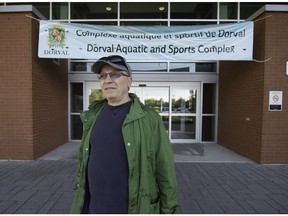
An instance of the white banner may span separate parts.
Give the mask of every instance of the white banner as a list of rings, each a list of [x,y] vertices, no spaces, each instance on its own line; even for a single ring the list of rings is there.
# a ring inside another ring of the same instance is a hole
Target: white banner
[[[46,21],[40,21],[39,40],[38,55],[42,58],[63,58],[86,59],[97,59],[101,57],[115,54],[120,55],[130,60],[169,60],[184,61],[207,60],[252,60],[253,46],[253,22],[244,22],[236,24],[205,25],[201,26],[175,26],[171,27],[163,26],[100,26],[65,23],[61,23]]]

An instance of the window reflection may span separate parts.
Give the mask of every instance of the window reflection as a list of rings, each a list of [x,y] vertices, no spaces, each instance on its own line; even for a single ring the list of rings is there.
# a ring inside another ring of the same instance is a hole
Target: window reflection
[[[209,21],[211,22],[205,21],[171,21],[170,24],[172,26],[190,26],[205,25],[213,25],[217,24],[216,20],[215,22]]]
[[[191,89],[179,89],[181,88],[172,90],[172,113],[196,113],[196,106],[197,94],[197,90]]]
[[[129,3],[127,2],[122,2],[124,3],[120,3],[120,18],[123,19],[164,19],[168,18],[168,4],[163,2],[164,3],[158,2],[160,3],[148,2],[150,3],[138,2]]]
[[[82,111],[83,111],[83,84],[81,83],[71,83],[71,112],[78,113]]]
[[[89,104],[90,106],[93,102],[97,101],[100,101],[104,99],[105,98],[101,89],[90,89],[89,92]]]
[[[174,139],[195,139],[196,137],[196,132],[195,134],[196,128],[196,117],[192,116],[173,116],[172,119],[172,123],[171,138]]]
[[[133,93],[137,95],[144,104],[157,112],[161,114],[168,115],[169,111],[169,88],[167,87],[134,87],[134,86],[130,88],[130,93]]]
[[[240,19],[246,19],[248,18],[264,5],[266,4],[264,3],[242,3],[241,1],[240,6]]]
[[[170,70],[168,71],[173,72],[195,72],[195,63],[188,63],[183,62],[179,63],[170,63]]]
[[[220,3],[220,19],[237,19],[237,3]]]
[[[165,62],[129,62],[129,64],[133,72],[152,72],[156,71],[161,72],[167,72],[168,68],[167,67],[167,63]]]
[[[208,63],[204,62],[206,63],[196,63],[196,72],[217,72],[217,65],[214,61],[213,63],[207,62]]]
[[[52,19],[68,19],[68,2],[63,3],[65,2],[60,3],[56,2],[52,2],[52,10],[53,14],[52,15]]]
[[[217,17],[217,3],[185,3],[181,3],[171,2],[171,19],[216,19]]]
[[[82,137],[83,130],[83,126],[82,122],[80,118],[80,115],[71,115],[71,139],[74,140],[80,140]]]
[[[71,19],[117,19],[117,3],[95,3],[91,2],[87,3],[71,2]]]
[[[70,71],[81,72],[92,72],[92,67],[94,63],[90,62],[70,62]]]
[[[216,112],[216,84],[214,83],[204,83],[203,86],[203,108],[202,110],[203,114],[215,114]]]
[[[215,116],[203,116],[202,119],[202,141],[214,141],[215,137]]]
[[[71,21],[71,23],[87,24],[88,25],[115,25],[115,26],[117,25],[117,21],[92,21],[88,20],[84,21],[79,20],[75,21]]]
[[[198,63],[190,62],[171,62],[169,65],[169,69],[168,67],[168,63],[166,62],[129,62],[129,64],[134,74],[135,73],[139,73],[160,72],[169,72],[176,73],[197,72],[209,72],[216,73],[217,71],[217,64],[214,62],[196,62]],[[94,62],[77,61],[71,60],[70,63],[70,71],[73,72],[92,72],[91,69],[94,63]]]
[[[169,116],[161,116],[162,120],[163,123],[167,133],[169,133]]]
[[[168,22],[164,21],[130,21],[124,20],[126,21],[121,21],[120,24],[122,26],[167,26],[168,24]]]
[[[160,88],[162,87],[156,88],[150,87],[148,88],[143,88],[143,90],[144,104],[159,113],[167,113],[168,115],[169,109],[169,89],[167,88]]]

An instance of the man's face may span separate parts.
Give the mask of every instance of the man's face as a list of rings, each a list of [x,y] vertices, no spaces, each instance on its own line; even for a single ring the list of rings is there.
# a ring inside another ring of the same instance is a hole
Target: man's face
[[[114,106],[122,104],[129,101],[130,99],[128,93],[132,82],[132,78],[122,75],[121,76],[117,78],[111,79],[110,75],[103,79],[100,79],[100,85],[105,97],[110,105],[114,105]],[[120,71],[109,65],[104,65],[101,70],[101,74],[111,74],[109,73],[116,71]],[[122,71],[122,73],[128,75],[127,71]]]

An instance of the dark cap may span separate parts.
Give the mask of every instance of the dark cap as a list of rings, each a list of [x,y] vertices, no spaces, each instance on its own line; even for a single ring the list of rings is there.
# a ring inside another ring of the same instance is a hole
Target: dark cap
[[[107,64],[119,70],[126,71],[129,75],[130,76],[132,75],[130,66],[127,64],[126,60],[122,56],[116,55],[110,55],[112,56],[104,57],[100,58],[99,60],[94,63],[92,67],[92,71],[97,74],[100,74],[102,67]]]

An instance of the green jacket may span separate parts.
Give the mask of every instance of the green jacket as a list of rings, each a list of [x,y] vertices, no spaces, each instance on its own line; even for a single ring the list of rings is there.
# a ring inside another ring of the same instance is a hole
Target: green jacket
[[[139,100],[135,94],[128,94],[132,100],[130,111],[125,120],[122,126],[122,130],[127,156],[129,171],[129,177],[128,184],[129,190],[128,213],[131,214],[142,213],[140,214],[150,213],[154,214],[161,213],[174,213],[177,207],[177,186],[174,167],[173,153],[171,145],[164,126],[158,113],[149,108],[145,107]],[[81,113],[81,118],[84,127],[82,140],[79,152],[79,157],[78,172],[75,197],[71,209],[71,213],[80,213],[84,202],[87,164],[89,155],[89,143],[90,135],[98,115],[107,102],[107,99],[97,103],[95,103],[90,106],[88,111]]]

